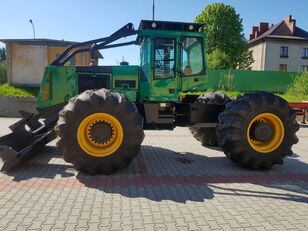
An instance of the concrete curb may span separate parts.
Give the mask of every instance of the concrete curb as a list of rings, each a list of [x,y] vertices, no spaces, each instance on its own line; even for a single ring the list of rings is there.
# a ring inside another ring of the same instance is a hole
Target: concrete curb
[[[25,111],[35,113],[37,113],[37,106],[36,99],[33,97],[22,97],[0,96],[0,117],[20,117],[19,111]]]

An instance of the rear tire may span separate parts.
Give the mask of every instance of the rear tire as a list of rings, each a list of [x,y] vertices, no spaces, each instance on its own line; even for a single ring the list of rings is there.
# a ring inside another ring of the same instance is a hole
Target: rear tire
[[[285,156],[293,154],[291,147],[299,141],[295,133],[300,128],[295,119],[297,114],[289,107],[287,102],[281,98],[269,93],[261,92],[256,93],[248,93],[234,101],[227,103],[226,108],[219,116],[219,122],[217,129],[218,142],[221,147],[228,158],[237,163],[248,168],[257,169],[269,169],[276,164],[282,164]]]
[[[140,150],[140,146],[144,138],[143,125],[143,120],[134,104],[126,98],[120,94],[111,92],[105,89],[98,90],[88,90],[69,100],[69,102],[59,114],[59,119],[57,124],[55,130],[59,138],[57,145],[62,151],[64,156],[64,160],[73,164],[78,171],[84,172],[92,175],[100,173],[105,174],[111,174],[116,171],[127,166]]]
[[[190,132],[192,133],[193,137],[199,141],[200,141],[203,146],[218,146],[217,137],[215,128],[202,128],[190,127]],[[223,105],[230,101],[232,99],[223,93],[219,92],[210,92],[212,93],[207,93],[200,95],[196,101],[198,103],[210,104]]]

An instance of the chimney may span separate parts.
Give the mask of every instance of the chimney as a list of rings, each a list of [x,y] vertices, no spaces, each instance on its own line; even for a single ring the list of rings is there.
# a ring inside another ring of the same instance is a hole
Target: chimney
[[[290,16],[285,17],[284,21],[288,27],[292,35],[296,34],[295,33],[296,27],[296,20],[294,19],[292,19],[292,15],[288,15]]]
[[[252,34],[250,34],[250,40],[251,40],[257,37],[257,33],[259,29],[257,26],[253,26],[252,30]]]
[[[268,30],[269,28],[269,23],[263,22],[261,22],[260,25],[260,34],[262,34]]]
[[[263,22],[261,22],[259,27],[257,26],[253,26],[252,30],[252,34],[250,34],[250,40],[251,40],[258,37],[269,29],[269,23]]]

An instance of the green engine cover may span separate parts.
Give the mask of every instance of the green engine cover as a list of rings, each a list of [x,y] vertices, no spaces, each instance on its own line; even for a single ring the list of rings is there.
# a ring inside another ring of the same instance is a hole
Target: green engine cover
[[[131,101],[135,101],[138,99],[139,85],[139,76],[140,68],[137,66],[116,66],[112,67],[111,73],[99,72],[94,68],[92,72],[90,67],[87,72],[78,72],[78,67],[68,66],[47,66],[44,75],[39,93],[37,100],[38,106],[39,108],[43,108],[68,101],[70,98],[75,96],[80,93],[78,89],[80,88],[79,84],[82,84],[81,78],[87,77],[94,78],[101,75],[108,76],[107,84],[106,88],[123,94],[127,96]],[[88,89],[94,89],[98,86],[93,85]]]

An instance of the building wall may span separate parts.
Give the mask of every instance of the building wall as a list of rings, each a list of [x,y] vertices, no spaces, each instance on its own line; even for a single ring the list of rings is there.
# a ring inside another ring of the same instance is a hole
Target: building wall
[[[285,40],[281,41],[271,40],[267,40],[251,47],[248,49],[253,51],[253,57],[255,61],[252,65],[252,70],[260,70],[275,71],[279,71],[280,64],[287,64],[287,71],[293,72],[297,72],[302,71],[302,66],[308,66],[308,59],[302,59],[302,48],[308,48],[308,42],[299,41],[301,42],[287,41]],[[282,46],[288,47],[288,58],[280,57],[280,50]]]
[[[41,83],[45,68],[48,65],[66,49],[66,47],[59,46],[33,45],[23,45],[16,43],[11,42],[6,44],[8,68],[7,72],[8,82],[15,85],[34,86],[39,86]],[[90,56],[88,52],[86,53],[80,53],[76,55],[74,59],[66,63],[66,65],[73,65],[84,66],[90,64]]]
[[[45,46],[22,45],[15,43],[10,43],[10,54],[9,52],[10,59],[10,69],[8,73],[9,74],[8,78],[10,83],[17,85],[40,85],[42,77],[45,67],[47,64],[47,47]]]
[[[251,69],[254,70],[264,70],[264,62],[266,46],[266,42],[263,42],[249,48],[249,50],[253,52],[254,63],[251,65]]]
[[[291,71],[297,72],[302,70],[302,66],[308,66],[308,59],[303,59],[302,56],[302,49],[304,48],[308,48],[308,42],[301,42],[297,43],[290,41],[267,41],[266,53],[265,60],[266,60],[265,65],[265,70],[268,70],[279,71],[279,65],[282,64],[287,64],[287,71]],[[288,58],[280,57],[280,52],[281,46],[285,46],[288,47]]]
[[[50,64],[64,51],[66,47],[54,46],[49,46],[48,49],[48,64]]]
[[[90,56],[88,52],[83,52],[85,53],[79,53],[75,56],[74,60],[69,61],[64,65],[73,65],[82,66],[89,65],[90,63]],[[67,47],[55,46],[48,46],[48,64],[49,64],[55,60]]]

